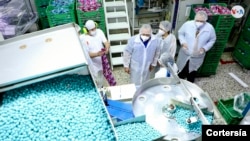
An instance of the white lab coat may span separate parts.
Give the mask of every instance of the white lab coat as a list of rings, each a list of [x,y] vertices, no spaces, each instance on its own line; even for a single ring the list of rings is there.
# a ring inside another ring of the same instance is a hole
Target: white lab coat
[[[177,45],[177,43],[175,35],[174,36],[171,32],[167,37],[163,39],[162,36],[163,35],[156,34],[156,36],[160,41],[160,54],[159,58],[160,58],[162,54],[167,52],[168,53],[174,58],[175,58],[176,51]],[[156,73],[155,75],[155,73],[159,71],[160,67],[158,64],[154,69],[152,73],[151,74],[151,78],[155,78]]]
[[[176,39],[175,35],[174,35],[170,33],[167,37],[163,39],[164,38],[160,37],[161,41],[161,46],[160,44],[161,50],[161,54],[166,53],[164,52],[168,52],[171,56],[172,55],[173,58],[175,58],[176,50],[177,46]]]
[[[150,70],[149,72],[150,65],[155,66],[157,65],[157,61],[159,57],[160,53],[160,44],[159,40],[154,36],[156,35],[152,35],[151,38],[146,47],[144,45],[140,38],[140,35],[135,35],[128,40],[128,43],[124,50],[123,55],[124,67],[126,67],[130,68],[130,77],[131,83],[133,83],[137,86],[138,86],[150,79]]]
[[[101,51],[102,48],[104,48],[103,43],[107,42],[107,37],[106,39],[105,35],[102,30],[98,29],[96,29],[96,34],[95,36],[91,36],[86,34],[81,35],[80,38],[81,41],[83,45],[88,53],[91,52],[96,52]],[[90,58],[90,70],[91,72],[94,76],[94,78],[99,88],[100,87],[103,85],[104,78],[103,74],[103,70],[101,56],[97,56],[99,57]]]
[[[197,55],[192,55],[191,51],[192,52],[195,45],[196,37],[195,38],[196,31],[197,27],[196,29],[195,21],[193,19],[192,21],[188,21],[184,23],[181,27],[178,32],[178,36],[180,43],[181,44],[186,43],[188,48],[189,49],[185,49],[182,47],[180,48],[177,59],[176,63],[178,67],[179,71],[183,71],[182,70],[189,59],[189,72],[196,71],[197,71],[202,64],[204,60],[206,52],[210,50],[215,42],[216,40],[216,36],[214,28],[210,23],[206,23],[202,29],[200,29],[200,32],[198,36],[198,49],[203,48],[205,49],[205,52]]]

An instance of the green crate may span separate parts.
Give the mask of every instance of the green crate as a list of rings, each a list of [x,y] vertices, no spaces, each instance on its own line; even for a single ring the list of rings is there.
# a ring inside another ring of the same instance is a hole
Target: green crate
[[[64,7],[62,8],[69,9],[69,12],[67,13],[53,14],[52,11],[53,10],[59,7],[48,6],[46,11],[48,18],[50,27],[51,27],[64,24],[74,22],[76,23],[75,11],[74,6],[70,6]]]
[[[47,17],[47,13],[46,12],[47,6],[43,6],[45,7],[41,7],[37,8],[38,16],[41,17]]]
[[[197,72],[197,76],[206,76],[215,75],[218,67],[219,62],[215,63],[206,63],[204,62],[200,68],[199,68]]]
[[[234,104],[234,98],[230,98],[232,99],[224,100],[222,99],[218,101],[217,107],[221,114],[224,118],[227,123],[227,124],[231,124],[236,125],[240,123],[240,122],[243,118],[243,116],[241,114],[234,110],[233,106]]]
[[[214,12],[213,16],[216,17],[217,17],[217,22],[215,26],[216,29],[218,29],[222,28],[231,30],[232,26],[233,27],[235,19],[231,14],[215,14]],[[227,7],[227,4],[223,3],[209,3],[209,7],[211,8],[211,6],[218,5],[223,7]],[[211,12],[213,12],[212,9]]]
[[[241,34],[242,36],[250,39],[250,26],[248,27],[244,27],[241,32]]]
[[[41,7],[47,7],[49,5],[49,1],[51,0],[35,0],[34,2],[36,7],[38,8]]]
[[[250,53],[250,38],[245,36],[241,35],[238,41],[237,42],[236,47],[240,47],[241,48],[247,52]]]
[[[49,4],[49,0],[35,0],[34,3],[35,1],[35,6],[37,10],[38,16],[41,17],[46,17],[47,16],[46,11],[47,7]]]
[[[235,18],[231,15],[218,15],[218,21],[215,27],[217,29],[221,28],[231,30],[234,25]]]
[[[80,26],[84,26],[87,21],[87,20],[91,20],[95,21],[98,25],[98,27],[104,27],[102,26],[106,27],[105,20],[103,19],[104,20],[100,20],[93,18],[82,18],[81,22],[79,24],[79,20],[78,23]]]
[[[53,27],[65,24],[72,23],[76,23],[70,20],[66,20],[54,21],[50,21],[49,19],[49,23],[50,27]]]
[[[97,18],[95,17],[81,17],[80,19],[78,15],[77,19],[77,23],[80,25],[85,25],[86,21],[89,20],[93,20],[94,21],[100,26],[105,25],[103,26],[107,25],[105,23],[105,19],[102,19],[98,17]]]
[[[218,63],[219,62],[224,51],[223,50],[219,52],[207,52],[205,57],[204,60],[203,64],[208,63]]]
[[[246,55],[250,55],[250,54],[245,55],[247,54],[240,48],[235,48],[232,54],[233,59],[240,65],[244,68],[249,70],[250,68],[250,60],[249,56]],[[249,58],[246,58],[247,57]]]
[[[228,39],[230,35],[231,31],[230,29],[224,28],[217,28],[215,29],[216,35],[216,40],[217,40],[221,42],[228,42]]]
[[[249,55],[250,53],[250,46],[249,42],[247,42],[243,39],[245,38],[240,37],[240,38],[237,43],[236,46],[236,48],[239,48],[243,50],[245,54]],[[247,56],[246,56],[247,58],[249,57]]]
[[[237,43],[235,48],[232,54],[233,57],[235,61],[243,67],[247,69],[250,69],[250,45],[250,41],[245,41],[247,40],[243,38],[247,38],[242,36],[241,36]]]
[[[222,55],[227,42],[221,42],[217,41],[209,51],[207,52],[202,65],[198,70],[198,76],[206,76],[215,75],[220,61]]]
[[[245,26],[250,26],[250,17],[249,15],[245,22]]]
[[[77,20],[79,25],[84,25],[87,19],[88,20],[93,20],[97,22],[105,21],[105,19],[104,8],[102,7],[99,8],[95,11],[91,11],[85,12],[79,9],[79,8],[81,5],[82,4],[78,3],[76,5],[76,12]]]
[[[239,51],[244,57],[246,61],[250,61],[249,58],[250,60],[250,55],[249,57],[250,53],[250,49],[249,45],[244,44],[246,43],[241,42],[240,43],[236,43],[238,44],[236,45],[235,50],[238,49]]]
[[[42,17],[40,18],[39,18],[38,22],[40,29],[45,29],[50,27],[49,24],[49,22],[47,17]]]
[[[225,48],[227,43],[226,41],[221,41],[217,40],[214,44],[212,48],[208,51],[208,53],[213,52],[211,53],[215,53],[219,52],[219,53],[224,51]]]
[[[98,26],[106,35],[106,27],[105,18],[104,9],[105,8],[101,7],[98,9],[94,11],[91,11],[85,12],[79,9],[79,7],[82,5],[79,3],[76,4],[76,9],[77,23],[82,27],[84,27],[85,23],[87,20],[91,20],[95,21],[98,25]]]

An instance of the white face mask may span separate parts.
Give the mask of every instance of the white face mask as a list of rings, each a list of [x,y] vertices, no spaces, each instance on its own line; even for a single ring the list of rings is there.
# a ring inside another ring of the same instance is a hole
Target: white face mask
[[[158,34],[162,36],[163,35],[166,33],[162,30],[160,28],[158,31]]]
[[[141,34],[141,38],[143,42],[148,40],[150,37],[142,35]]]
[[[92,31],[90,31],[90,35],[95,36],[96,34],[96,30]]]
[[[204,23],[202,22],[195,22],[195,23],[198,28],[202,26]]]

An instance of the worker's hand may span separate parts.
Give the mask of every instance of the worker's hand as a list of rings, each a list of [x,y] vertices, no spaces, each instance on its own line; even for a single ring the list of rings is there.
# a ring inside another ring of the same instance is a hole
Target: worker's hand
[[[186,43],[183,43],[182,46],[184,49],[188,49],[188,47]]]
[[[199,51],[200,55],[201,54],[205,53],[205,49],[204,48],[200,48]]]
[[[130,69],[128,67],[124,67],[124,71],[129,74],[130,74]]]
[[[97,57],[100,56],[104,55],[105,53],[105,51],[98,51],[97,53]]]
[[[106,48],[102,48],[102,51],[106,54],[108,54],[109,50],[109,48],[107,46]]]
[[[109,43],[108,41],[104,43],[104,47],[106,48],[102,48],[105,50],[105,54],[108,54],[110,47],[110,41]]]
[[[149,69],[150,73],[154,68],[154,66],[150,65]]]
[[[109,48],[105,48],[105,54],[108,54],[109,50]]]

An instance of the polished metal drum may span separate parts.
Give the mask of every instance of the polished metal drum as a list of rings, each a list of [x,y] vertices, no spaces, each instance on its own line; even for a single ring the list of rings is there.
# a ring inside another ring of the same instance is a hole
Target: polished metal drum
[[[136,92],[133,98],[132,105],[133,103],[133,111],[135,116],[139,116],[146,115],[146,122],[148,123],[157,130],[163,135],[165,136],[165,140],[196,140],[201,138],[201,134],[194,132],[188,132],[175,120],[180,119],[175,117],[171,117],[171,113],[175,111],[176,105],[190,108],[191,113],[193,109],[189,99],[192,97],[196,100],[201,110],[208,113],[213,113],[214,108],[211,99],[205,93],[203,90],[193,83],[189,82],[185,80],[177,80],[173,78],[158,78],[154,79],[148,81],[141,86]],[[188,94],[187,89],[189,92]]]

